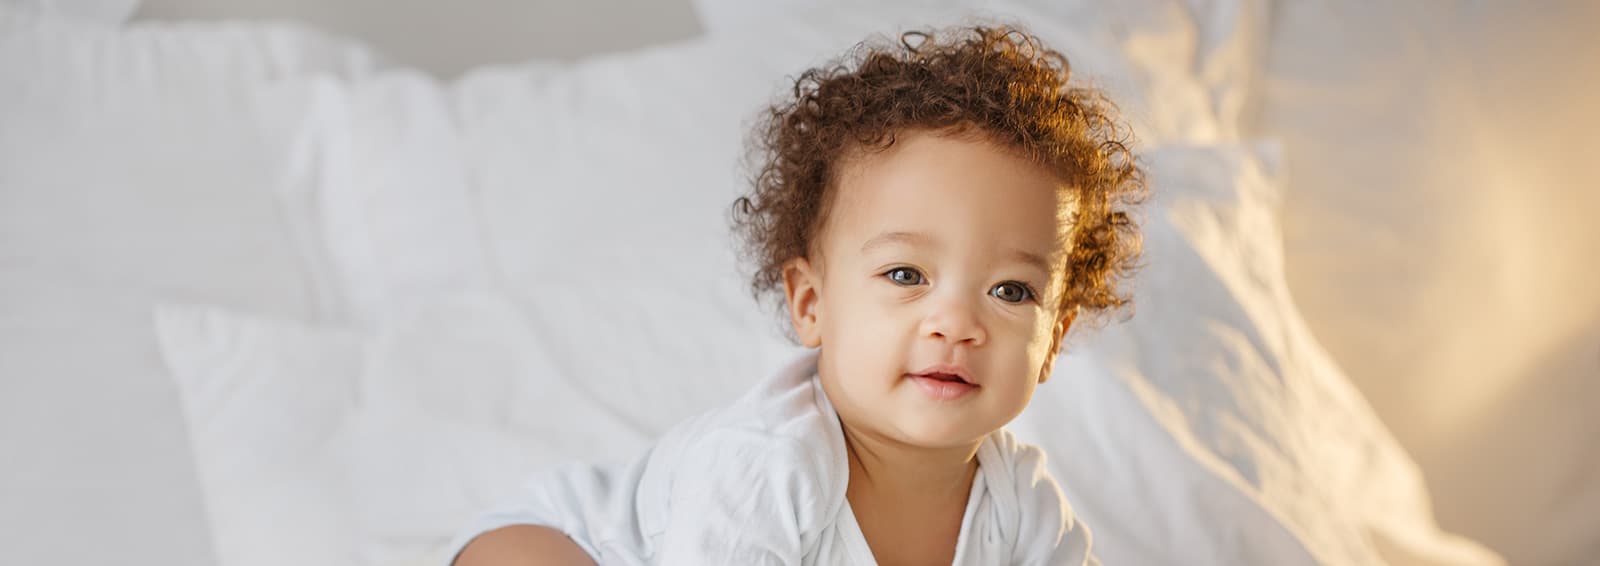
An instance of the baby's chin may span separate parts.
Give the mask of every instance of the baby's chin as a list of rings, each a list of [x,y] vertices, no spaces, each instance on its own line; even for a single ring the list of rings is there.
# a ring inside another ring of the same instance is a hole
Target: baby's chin
[[[930,414],[918,415],[913,414],[892,416],[894,422],[885,424],[883,428],[892,431],[889,435],[897,441],[908,446],[927,449],[969,448],[979,443],[996,429],[974,422],[977,416],[969,416],[965,418],[953,419],[948,415],[943,416]]]

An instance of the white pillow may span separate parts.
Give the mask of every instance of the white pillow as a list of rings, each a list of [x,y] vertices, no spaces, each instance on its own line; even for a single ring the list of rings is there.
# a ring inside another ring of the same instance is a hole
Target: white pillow
[[[302,139],[296,161],[282,173],[301,182],[284,185],[280,195],[303,253],[329,281],[324,293],[331,320],[368,325],[387,317],[400,315],[442,293],[491,286],[490,270],[478,230],[455,129],[440,87],[433,79],[414,71],[387,71],[349,80],[331,77],[281,82],[270,89],[278,95],[307,101],[296,110],[309,113],[317,128]]]
[[[354,333],[229,314],[212,307],[164,307],[157,312],[156,327],[165,359],[180,393],[218,562],[227,566],[299,564],[350,564],[354,558],[354,514],[342,501],[347,496],[341,464],[349,446],[338,438],[357,402],[358,376],[363,364],[362,337]]]
[[[646,410],[622,412],[613,409],[619,402],[588,389],[589,376],[556,365],[557,342],[536,332],[513,302],[491,295],[460,295],[442,300],[378,330],[366,346],[366,365],[360,378],[362,406],[354,415],[351,447],[344,464],[357,525],[359,553],[365,564],[385,564],[436,550],[470,518],[509,494],[528,476],[563,462],[618,462],[636,457],[661,430],[646,424],[659,416]],[[671,406],[650,384],[668,382],[665,370],[636,376],[637,397]],[[722,390],[670,380],[676,388],[717,395]],[[616,359],[627,355],[610,355],[598,348],[589,354]]]
[[[638,455],[657,431],[644,431],[633,416],[615,414],[581,388],[582,377],[564,374],[544,355],[550,344],[530,331],[513,303],[493,296],[468,294],[446,298],[363,332],[321,327],[197,306],[165,306],[158,309],[156,331],[184,405],[217,553],[222,564],[401,564],[441,551],[451,534],[475,514],[505,496],[529,475],[566,461],[618,461]]]

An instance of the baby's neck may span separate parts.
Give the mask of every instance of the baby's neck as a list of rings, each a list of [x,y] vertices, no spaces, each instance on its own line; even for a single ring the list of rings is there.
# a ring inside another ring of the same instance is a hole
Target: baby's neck
[[[942,506],[952,503],[964,506],[978,467],[976,455],[981,440],[970,445],[947,448],[928,448],[909,445],[870,431],[857,430],[847,424],[843,426],[849,461],[849,475],[847,492],[853,501],[860,496],[870,496],[873,500],[888,501],[917,506],[917,502]]]
[[[877,563],[887,566],[907,564],[950,564],[955,558],[966,505],[978,466],[976,455],[978,444],[948,449],[932,449],[910,446],[864,431],[857,431],[846,425],[844,429],[849,461],[849,476],[846,494],[852,512]]]

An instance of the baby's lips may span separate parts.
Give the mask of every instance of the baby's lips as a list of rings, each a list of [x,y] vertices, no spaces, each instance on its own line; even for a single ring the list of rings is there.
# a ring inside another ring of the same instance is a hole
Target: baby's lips
[[[948,381],[952,378],[971,385],[977,385],[977,381],[973,379],[971,372],[963,366],[952,364],[938,364],[927,367],[913,375],[926,378],[937,379]]]

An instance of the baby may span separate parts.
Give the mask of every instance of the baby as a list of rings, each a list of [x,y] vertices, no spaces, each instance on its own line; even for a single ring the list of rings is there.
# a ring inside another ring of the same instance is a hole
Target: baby
[[[751,145],[759,167],[750,193],[734,203],[734,223],[754,268],[753,289],[781,305],[799,342],[815,351],[772,376],[732,405],[676,425],[646,454],[622,469],[570,468],[528,483],[519,497],[478,518],[450,548],[457,566],[552,564],[788,565],[793,564],[1097,564],[1085,526],[1075,521],[1038,448],[1018,441],[1004,427],[1027,406],[1037,385],[1047,380],[1064,336],[1081,313],[1103,314],[1128,302],[1118,289],[1139,254],[1139,235],[1127,212],[1144,194],[1143,176],[1123,142],[1112,105],[1095,90],[1068,86],[1066,59],[1016,28],[1001,26],[905,33],[893,44],[862,44],[842,62],[802,73],[790,97],[767,111]]]

